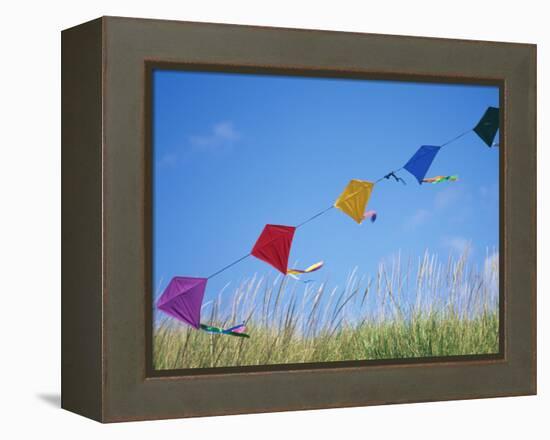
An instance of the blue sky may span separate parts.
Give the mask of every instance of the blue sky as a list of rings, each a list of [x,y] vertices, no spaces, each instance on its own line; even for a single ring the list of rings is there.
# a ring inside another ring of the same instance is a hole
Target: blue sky
[[[500,106],[497,87],[360,80],[331,79],[155,70],[153,77],[154,225],[153,262],[155,291],[173,276],[207,276],[250,251],[265,223],[295,225],[332,204],[351,179],[375,180],[393,169],[400,168],[421,145],[440,145],[476,124],[488,106]],[[351,269],[358,265],[360,274],[374,273],[380,260],[399,253],[415,257],[428,249],[445,257],[471,243],[473,261],[484,259],[487,248],[498,251],[498,177],[499,148],[488,148],[473,132],[440,150],[427,176],[459,174],[459,182],[420,186],[406,170],[399,172],[408,185],[383,180],[374,189],[368,208],[378,211],[377,223],[358,224],[335,208],[296,232],[289,263],[301,268],[323,259],[326,266],[311,277],[342,285]],[[275,276],[275,269],[251,257],[209,281],[205,300],[216,295],[227,282],[234,284],[255,273]]]

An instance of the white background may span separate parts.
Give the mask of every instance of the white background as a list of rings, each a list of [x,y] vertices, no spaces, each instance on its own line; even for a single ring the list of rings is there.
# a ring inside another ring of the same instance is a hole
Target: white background
[[[543,1],[463,0],[453,2],[437,1],[297,1],[270,0],[250,2],[235,0],[218,1],[198,0],[193,2],[154,0],[66,2],[21,0],[17,2],[3,2],[1,7],[0,132],[0,293],[1,297],[0,432],[2,438],[51,438],[106,439],[130,436],[135,439],[177,438],[222,439],[365,438],[380,439],[549,438],[550,388],[545,360],[548,352],[548,300],[544,297],[548,291],[548,252],[548,204],[543,201],[544,194],[548,195],[549,153],[543,147],[548,120],[548,90],[546,86],[550,48],[548,15]],[[59,409],[60,367],[60,30],[102,15],[112,15],[396,34],[537,43],[538,47],[538,145],[538,204],[539,282],[538,286],[539,326],[539,396],[300,412],[102,425]]]

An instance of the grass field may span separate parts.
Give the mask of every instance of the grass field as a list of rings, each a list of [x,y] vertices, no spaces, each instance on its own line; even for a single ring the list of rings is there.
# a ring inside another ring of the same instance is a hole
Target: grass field
[[[357,269],[350,272],[345,287],[330,286],[330,281],[306,284],[285,277],[267,278],[254,276],[232,289],[228,286],[219,293],[216,299],[203,305],[202,322],[222,327],[245,321],[250,339],[210,334],[187,327],[169,318],[156,321],[153,339],[153,360],[155,369],[195,368],[352,360],[410,358],[419,357],[498,353],[498,286],[499,274],[498,253],[487,254],[482,267],[471,265],[467,249],[462,255],[441,261],[437,256],[427,252],[417,260],[396,257],[379,265],[377,273],[370,277],[358,275]]]

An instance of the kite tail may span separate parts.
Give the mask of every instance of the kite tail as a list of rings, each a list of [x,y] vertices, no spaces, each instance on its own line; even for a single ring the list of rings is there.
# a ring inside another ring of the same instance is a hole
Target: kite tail
[[[370,211],[366,211],[363,216],[363,220],[370,218],[370,220],[373,224],[376,221],[377,217],[377,212],[373,210],[368,210]]]
[[[452,175],[448,176],[437,176],[429,178],[424,178],[421,182],[435,184],[447,181],[453,181],[453,182],[458,180],[458,176],[456,175]]]
[[[312,279],[303,280],[298,276],[293,274],[289,274],[287,275],[291,277],[294,279],[299,282],[306,284],[312,283],[316,282]]]
[[[248,334],[244,333],[246,330],[244,323],[237,326],[226,329],[220,328],[218,327],[201,324],[200,325],[201,330],[209,333],[218,334],[223,334],[233,336],[248,338],[250,337]]]
[[[292,268],[287,270],[287,275],[296,275],[314,272],[322,268],[324,263],[325,262],[321,261],[314,264],[303,270],[299,269],[294,269]]]
[[[244,323],[243,323],[236,326],[230,328],[226,331],[237,333],[242,333],[246,331],[246,327]]]

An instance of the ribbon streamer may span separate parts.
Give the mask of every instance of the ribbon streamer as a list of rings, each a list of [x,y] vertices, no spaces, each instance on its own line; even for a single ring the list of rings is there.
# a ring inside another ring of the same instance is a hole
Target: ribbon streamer
[[[376,221],[377,217],[377,212],[373,210],[368,210],[370,211],[366,211],[363,216],[363,219],[367,219],[370,218],[371,223],[374,223]]]
[[[443,176],[439,175],[441,176],[437,176],[429,178],[425,178],[421,181],[424,183],[430,183],[435,184],[447,181],[455,181],[459,180],[457,175]]]
[[[221,328],[213,326],[207,325],[200,323],[200,329],[206,332],[216,334],[222,334],[239,337],[249,338],[250,336],[244,332],[247,330],[244,324],[241,324],[237,326],[226,329]]]
[[[297,269],[288,269],[287,271],[287,275],[297,275],[301,274],[310,273],[318,270],[323,267],[324,262],[320,261],[310,266],[303,270]]]

